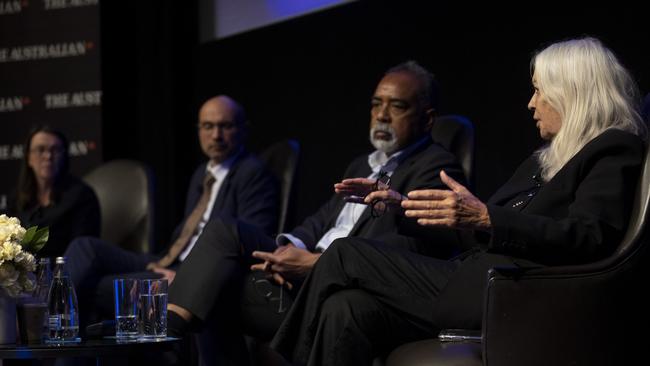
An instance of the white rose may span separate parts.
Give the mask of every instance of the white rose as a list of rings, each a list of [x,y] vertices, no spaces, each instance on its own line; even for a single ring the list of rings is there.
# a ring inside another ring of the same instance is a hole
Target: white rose
[[[36,270],[36,262],[35,258],[32,254],[27,252],[22,251],[17,254],[14,260],[17,266],[19,266],[22,270],[32,272]]]
[[[26,230],[20,225],[20,221],[15,217],[7,218],[6,215],[0,215],[0,242],[4,242],[10,240],[15,240],[21,242],[24,237]]]
[[[22,252],[22,247],[21,245],[11,241],[5,241],[0,248],[0,258],[4,259],[5,261],[9,261],[14,260],[17,255]]]
[[[0,243],[3,243],[9,239],[11,234],[11,231],[8,226],[0,224]]]

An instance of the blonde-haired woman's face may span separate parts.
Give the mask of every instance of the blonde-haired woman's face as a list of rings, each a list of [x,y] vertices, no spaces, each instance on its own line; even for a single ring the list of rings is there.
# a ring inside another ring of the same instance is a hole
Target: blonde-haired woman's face
[[[540,136],[545,140],[550,141],[559,131],[562,125],[562,120],[560,114],[545,100],[544,96],[538,88],[535,77],[533,77],[534,92],[528,104],[528,109],[534,112],[533,118],[536,121],[536,125],[540,132]]]

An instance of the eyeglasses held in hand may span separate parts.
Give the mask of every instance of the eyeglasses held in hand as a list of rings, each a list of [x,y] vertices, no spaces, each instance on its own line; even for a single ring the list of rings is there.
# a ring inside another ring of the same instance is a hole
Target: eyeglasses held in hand
[[[268,302],[273,303],[277,302],[278,306],[276,312],[280,314],[286,312],[287,309],[284,303],[283,299],[284,295],[284,286],[279,284],[279,294],[274,295],[274,288],[277,288],[277,286],[269,280],[270,276],[267,276],[267,278],[259,278],[253,275],[252,280],[255,290],[258,294],[260,296],[266,299]]]
[[[386,171],[380,171],[378,177],[375,182],[373,186],[373,191],[384,190],[390,189],[391,178]],[[383,201],[379,199],[375,199],[370,203],[371,211],[371,217],[376,218],[380,217],[388,210],[388,205]]]

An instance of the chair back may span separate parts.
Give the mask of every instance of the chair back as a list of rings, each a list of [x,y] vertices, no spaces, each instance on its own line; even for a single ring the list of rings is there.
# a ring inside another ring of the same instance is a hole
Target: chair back
[[[475,144],[475,136],[473,123],[468,118],[458,115],[443,115],[436,118],[431,131],[432,140],[439,144],[456,156],[463,169],[470,188],[473,187],[474,156]]]
[[[297,140],[289,139],[277,142],[266,148],[260,155],[261,159],[265,162],[270,171],[275,175],[280,185],[281,190],[280,199],[280,206],[278,222],[278,233],[283,232],[287,227],[291,227],[294,223],[295,204],[293,199],[295,195],[296,177],[297,170],[300,152],[300,146]]]
[[[645,231],[649,220],[650,194],[650,149],[646,149],[646,157],[636,189],[636,195],[631,213],[629,225],[626,233],[613,258],[624,257],[641,244],[641,238]]]
[[[101,239],[135,252],[144,253],[150,252],[153,248],[154,188],[154,180],[150,169],[143,163],[131,160],[114,160],[105,163],[96,168],[83,177],[84,181],[93,188],[99,201],[102,224]]]
[[[641,115],[644,120],[647,124],[650,124],[650,93],[648,93],[644,98],[641,108]]]

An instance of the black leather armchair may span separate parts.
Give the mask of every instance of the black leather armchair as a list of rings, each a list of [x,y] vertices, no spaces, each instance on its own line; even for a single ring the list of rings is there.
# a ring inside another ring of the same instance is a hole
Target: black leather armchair
[[[136,252],[146,253],[153,249],[154,209],[154,199],[153,176],[150,169],[143,163],[131,160],[114,160],[105,163],[96,168],[83,177],[84,181],[92,187],[96,194],[100,205],[102,228],[100,237],[104,240],[118,245],[123,248]]]
[[[278,223],[278,233],[283,232],[285,228],[293,226],[294,222],[295,205],[293,197],[295,196],[296,176],[300,152],[300,146],[297,140],[289,139],[274,143],[265,149],[260,155],[261,159],[265,162],[270,171],[275,175],[278,180],[281,189],[280,202],[280,209]]]
[[[648,93],[644,98],[643,103],[642,101],[641,112],[642,117],[646,122],[648,124],[650,124],[650,93]]]
[[[470,190],[473,186],[474,157],[475,143],[475,136],[473,123],[468,118],[458,115],[443,115],[436,118],[431,131],[432,140],[441,145],[456,156],[464,171]]]
[[[532,269],[512,268],[494,268],[488,272],[481,343],[444,343],[435,339],[406,344],[393,351],[387,359],[386,366],[481,365],[500,366],[543,365],[620,365],[645,363],[637,361],[645,358],[650,304],[645,293],[650,267],[648,222],[650,199],[650,160],[647,152],[645,163],[637,188],[637,193],[627,233],[617,250],[611,257],[591,264]]]

